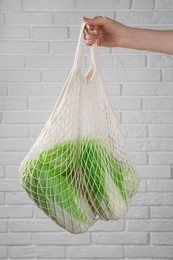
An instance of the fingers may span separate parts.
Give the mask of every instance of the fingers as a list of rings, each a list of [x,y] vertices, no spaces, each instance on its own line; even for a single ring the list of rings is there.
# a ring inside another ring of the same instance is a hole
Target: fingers
[[[85,43],[88,45],[92,45],[95,41],[99,39],[99,26],[95,26],[91,24],[88,24],[88,22],[84,28],[84,31],[83,31]]]

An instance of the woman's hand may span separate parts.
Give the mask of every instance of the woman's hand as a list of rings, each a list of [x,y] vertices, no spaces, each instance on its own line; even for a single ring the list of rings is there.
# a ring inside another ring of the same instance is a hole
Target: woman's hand
[[[95,41],[98,46],[113,47],[119,47],[123,44],[123,40],[125,37],[128,27],[107,17],[99,16],[97,16],[92,19],[87,18],[83,16],[83,21],[87,23],[87,24],[84,29],[84,35],[85,43],[88,45],[92,45]]]

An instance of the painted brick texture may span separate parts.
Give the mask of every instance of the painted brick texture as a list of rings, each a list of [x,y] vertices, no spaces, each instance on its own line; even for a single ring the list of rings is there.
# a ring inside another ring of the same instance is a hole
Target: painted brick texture
[[[91,228],[89,232],[81,235],[73,235],[66,232],[46,217],[34,204],[28,197],[21,187],[18,172],[19,165],[35,141],[51,112],[70,71],[73,61],[82,15],[90,17],[97,15],[104,15],[129,25],[138,27],[157,29],[173,29],[173,0],[94,0],[0,0],[0,259],[57,260],[109,260],[113,259],[148,260],[160,260],[173,259],[173,111],[173,56],[143,51],[118,48],[100,48],[100,62],[113,109],[117,114],[120,121],[120,126],[128,148],[135,162],[141,178],[141,185],[139,191],[132,201],[128,213],[123,219],[116,221],[99,221]],[[82,65],[86,69],[89,65],[88,52],[85,48],[85,53]]]

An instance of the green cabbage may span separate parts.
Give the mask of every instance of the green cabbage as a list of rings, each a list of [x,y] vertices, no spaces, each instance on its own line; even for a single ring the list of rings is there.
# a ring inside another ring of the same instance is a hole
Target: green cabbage
[[[38,207],[58,224],[70,232],[75,233],[84,233],[98,218],[107,220],[120,218],[127,212],[128,206],[128,198],[133,196],[136,191],[137,185],[134,176],[136,176],[135,170],[126,163],[117,159],[106,147],[99,139],[81,139],[76,141],[72,140],[54,145],[52,148],[44,150],[38,155],[34,159],[29,156],[25,159],[20,168],[21,180],[23,186],[28,194],[34,201]],[[134,182],[129,180],[132,175]]]
[[[84,233],[92,225],[95,219],[85,194],[80,187],[80,179],[78,167],[75,163],[75,143],[71,141],[58,144],[52,148],[44,151],[38,155],[36,159],[26,159],[21,166],[20,170],[22,185],[26,190],[27,193],[40,209],[60,226],[73,233]],[[75,181],[79,179],[79,182]]]

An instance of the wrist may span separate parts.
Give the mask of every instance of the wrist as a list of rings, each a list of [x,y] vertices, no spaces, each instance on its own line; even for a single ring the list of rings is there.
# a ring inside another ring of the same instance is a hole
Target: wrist
[[[118,45],[117,47],[129,48],[133,48],[135,41],[135,29],[131,27],[125,26],[123,27],[125,28],[123,28],[121,33],[118,38],[119,38],[118,41],[117,45]]]

